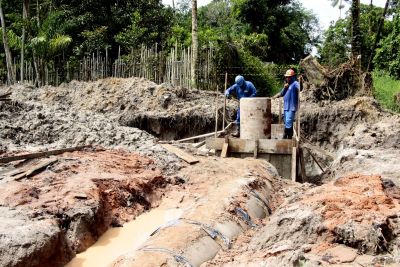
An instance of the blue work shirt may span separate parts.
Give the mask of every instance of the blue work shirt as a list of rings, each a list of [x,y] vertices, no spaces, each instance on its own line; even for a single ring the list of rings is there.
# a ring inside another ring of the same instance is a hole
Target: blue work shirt
[[[296,112],[298,108],[298,103],[300,86],[299,82],[296,80],[291,83],[287,89],[283,88],[280,94],[284,99],[284,111],[292,111]]]
[[[227,92],[230,96],[234,91],[238,100],[239,100],[244,97],[256,97],[257,93],[257,91],[255,87],[252,82],[246,81],[245,81],[242,87],[241,87],[236,84],[232,85],[231,87],[226,90],[225,95]]]

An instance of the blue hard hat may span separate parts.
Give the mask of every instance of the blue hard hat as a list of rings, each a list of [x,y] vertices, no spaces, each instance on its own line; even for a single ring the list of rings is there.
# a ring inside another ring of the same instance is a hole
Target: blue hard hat
[[[235,81],[235,82],[238,86],[242,86],[244,84],[245,80],[243,76],[240,75],[236,76]]]

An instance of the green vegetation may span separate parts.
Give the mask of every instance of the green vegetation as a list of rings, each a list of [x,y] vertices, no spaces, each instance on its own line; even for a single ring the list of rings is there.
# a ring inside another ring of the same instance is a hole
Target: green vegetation
[[[374,96],[380,102],[383,107],[396,112],[400,112],[399,104],[395,100],[395,95],[400,93],[400,17],[398,1],[393,1],[387,10],[379,41],[374,49],[374,45],[381,18],[384,13],[383,8],[362,4],[360,6],[361,51],[361,65],[363,69],[367,71],[368,63],[373,71],[374,87]],[[351,33],[352,21],[349,13],[345,18],[339,20],[330,26],[324,34],[324,42],[319,49],[322,63],[334,67],[349,60],[351,56]],[[369,59],[373,59],[371,63]]]
[[[395,96],[400,93],[400,80],[396,80],[391,77],[387,74],[377,71],[373,73],[374,87],[374,96],[379,102],[382,106],[389,110],[396,112],[400,112],[400,104],[395,102]]]
[[[2,0],[1,4],[5,14],[5,23],[12,57],[17,64],[22,56],[21,50],[24,46],[24,62],[35,68],[34,74],[37,80],[37,85],[43,85],[49,66],[56,67],[61,83],[65,77],[62,73],[66,65],[73,68],[79,65],[79,61],[84,58],[107,54],[110,62],[114,62],[120,54],[123,58],[128,58],[131,53],[140,49],[143,44],[149,47],[157,45],[157,50],[167,54],[172,47],[189,47],[191,43],[191,0],[177,0],[175,10],[162,4],[161,0],[149,1],[145,0],[89,0],[85,1],[47,0],[30,1]],[[230,73],[229,83],[233,82],[234,74],[248,74],[246,78],[253,81],[263,95],[269,95],[279,87],[275,75],[266,67],[266,62],[273,62],[277,64],[298,64],[300,59],[309,53],[312,46],[319,42],[318,22],[314,14],[303,8],[297,0],[215,0],[206,6],[200,7],[198,11],[198,29],[200,62],[208,56],[206,52],[211,46],[215,52],[212,60],[216,69],[211,71],[217,79],[216,84],[224,85],[224,72]],[[0,50],[0,77],[4,82],[7,78],[7,70],[5,64],[5,55],[2,44]],[[20,80],[20,66],[13,66],[17,69],[16,80]],[[23,7],[27,10],[27,15],[23,17]]]
[[[376,49],[373,49],[376,35],[383,12],[382,8],[363,4],[359,6],[349,0],[340,1],[326,0],[328,4],[335,4],[340,6],[344,3],[352,4],[351,11],[342,19],[331,25],[325,33],[323,43],[321,43],[320,32],[316,16],[304,8],[298,0],[214,0],[209,4],[198,9],[198,30],[200,63],[206,60],[209,55],[208,51],[212,48],[212,66],[207,77],[214,79],[213,83],[223,87],[225,72],[230,73],[228,83],[232,85],[235,75],[242,74],[256,85],[262,95],[272,95],[282,87],[282,75],[288,67],[295,66],[310,52],[313,46],[319,47],[322,63],[335,67],[349,59],[352,53],[352,43],[361,46],[361,61],[363,69],[367,68],[370,57],[372,69],[387,73],[394,79],[400,79],[400,23],[398,1],[391,1]],[[16,73],[16,80],[21,80],[21,65],[28,64],[35,70],[30,75],[35,77],[37,86],[43,84],[50,67],[55,69],[60,83],[66,80],[65,68],[78,68],[84,58],[93,58],[98,55],[106,55],[110,65],[120,56],[123,61],[133,58],[134,51],[140,50],[142,46],[157,47],[157,51],[162,51],[162,57],[166,57],[173,46],[186,48],[191,45],[191,0],[176,0],[175,10],[162,4],[162,0],[89,0],[85,1],[71,0],[6,0],[0,0],[0,4],[4,13],[8,45]],[[9,78],[6,61],[6,46],[0,37],[0,80],[4,82]],[[359,32],[355,39],[352,35],[359,10]],[[387,75],[375,75],[378,84],[381,79],[389,79]],[[382,86],[377,86],[377,92],[386,92]],[[208,82],[200,77],[199,81],[204,84]],[[23,57],[23,64],[19,63]]]
[[[350,14],[344,18],[339,20],[334,24],[330,26],[324,34],[325,40],[320,50],[322,63],[326,64],[333,67],[345,62],[351,57],[351,30],[352,24]],[[362,4],[360,6],[360,26],[362,34],[361,35],[361,47],[362,55],[361,59],[362,67],[366,70],[371,53],[375,53],[372,49],[375,38],[375,34],[379,25],[379,18],[382,16],[383,8]],[[387,36],[391,30],[393,24],[388,21],[385,26],[381,35],[383,36]]]

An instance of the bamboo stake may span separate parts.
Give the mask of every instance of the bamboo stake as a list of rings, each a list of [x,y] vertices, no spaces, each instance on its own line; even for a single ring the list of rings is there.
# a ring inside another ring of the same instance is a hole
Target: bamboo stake
[[[216,92],[216,101],[215,101],[216,103],[215,122],[216,120],[215,125],[215,138],[217,138],[218,126],[218,97],[219,89],[217,85],[216,89],[217,87]]]
[[[226,112],[226,106],[227,100],[225,96],[224,98],[224,102],[223,117],[223,129],[225,128]],[[228,74],[226,71],[225,76],[225,91],[227,90]]]

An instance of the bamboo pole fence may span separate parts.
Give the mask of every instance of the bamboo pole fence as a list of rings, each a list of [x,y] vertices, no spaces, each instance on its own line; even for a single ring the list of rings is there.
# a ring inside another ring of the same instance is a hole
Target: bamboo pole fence
[[[107,48],[102,51],[98,50],[89,55],[83,56],[80,60],[75,62],[65,61],[61,64],[58,58],[40,65],[45,69],[39,71],[41,74],[41,84],[57,86],[65,82],[69,82],[73,80],[82,81],[94,81],[111,77],[119,78],[138,77],[150,80],[159,83],[169,83],[175,86],[179,86],[191,88],[191,66],[192,62],[191,47],[186,47],[176,44],[169,52],[161,50],[157,45],[150,47],[143,45],[137,50],[132,50],[127,54],[122,54],[120,46],[118,49],[117,59],[113,60],[110,56],[110,50]],[[199,63],[198,81],[200,81],[198,85],[199,89],[215,90],[217,84],[213,60],[214,52],[212,47],[208,47],[202,51]],[[34,68],[34,62],[25,60],[24,69],[25,74],[24,83],[31,84],[35,84],[36,78],[36,72]],[[20,58],[13,58],[14,80],[18,80],[20,76]]]

